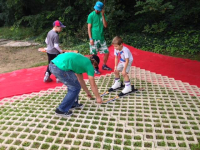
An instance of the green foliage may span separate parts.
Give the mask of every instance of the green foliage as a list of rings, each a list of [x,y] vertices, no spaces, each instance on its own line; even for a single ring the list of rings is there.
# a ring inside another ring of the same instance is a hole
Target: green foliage
[[[145,2],[139,1],[137,1],[135,7],[142,7],[142,10],[139,11],[134,14],[136,15],[145,13],[149,13],[147,14],[152,15],[152,13],[155,14],[153,13],[163,14],[167,11],[165,10],[172,9],[175,7],[171,5],[171,2],[168,2],[164,3],[164,0],[146,0]]]
[[[0,38],[6,39],[21,40],[33,38],[35,35],[31,28],[26,28],[22,27],[15,29],[17,28],[9,27],[2,27],[4,28],[0,28]]]
[[[182,30],[178,32],[168,32],[164,37],[160,35],[159,36],[153,35],[155,36],[144,34],[139,34],[123,35],[122,37],[125,43],[129,44],[139,49],[150,51],[157,53],[165,54],[170,55],[179,55],[179,56],[188,54],[195,55],[200,53],[200,35],[199,37],[200,31],[194,30]]]
[[[167,10],[175,9],[174,8],[173,4],[172,6],[171,3],[172,2],[168,2],[164,3],[164,0],[146,0],[145,2],[139,1],[138,0],[135,6],[136,7],[142,8],[142,9],[136,12],[135,15],[143,14],[147,14],[145,16],[149,18],[149,20],[147,20],[147,25],[144,26],[144,28],[143,32],[152,33],[159,33],[165,31],[165,28],[166,30],[168,24],[167,24],[165,20],[162,20],[163,17],[166,13],[167,15]]]
[[[159,33],[165,31],[165,30],[167,27],[167,26],[166,22],[162,21],[158,22],[160,23],[156,23],[150,26],[151,25],[146,25],[144,28],[143,32],[150,33]]]
[[[84,55],[89,55],[90,54],[89,45],[89,41],[87,42],[85,42],[81,44],[81,43],[78,45],[70,47],[66,47],[65,49],[78,50],[79,52],[80,53]]]
[[[195,0],[190,1],[184,0],[180,1],[172,0],[172,5],[176,6],[175,7],[168,16],[168,21],[171,25],[171,29],[172,28],[175,30],[180,30],[178,29],[183,28],[191,26],[195,28],[199,28],[199,26],[197,22],[199,22],[200,20],[199,13],[200,15],[200,1],[193,1]]]
[[[173,33],[169,32],[168,36],[170,36],[170,38],[166,39],[164,42],[164,43],[166,46],[166,51],[172,55],[178,52],[178,53],[182,55],[189,54],[196,54],[200,52],[200,35],[199,37],[200,31],[192,30],[181,30],[181,31]]]

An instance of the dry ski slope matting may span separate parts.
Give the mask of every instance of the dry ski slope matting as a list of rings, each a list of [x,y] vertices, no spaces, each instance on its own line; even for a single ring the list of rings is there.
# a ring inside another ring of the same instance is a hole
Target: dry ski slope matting
[[[63,118],[55,115],[55,108],[60,104],[68,89],[64,86],[35,93],[3,99],[0,106],[0,150],[20,150],[24,149],[28,150],[37,149],[62,150],[99,150],[103,149],[108,150],[141,150],[146,149],[169,150],[179,150],[198,149],[200,138],[200,89],[196,86],[176,80],[138,68],[132,67],[130,72],[131,82],[138,88],[144,87],[146,89],[138,93],[134,93],[107,104],[100,105],[95,103],[95,99],[88,99],[83,91],[80,92],[80,103],[85,104],[82,109],[73,110],[73,116],[67,118]],[[95,79],[100,92],[104,92],[111,86],[114,81],[114,74],[102,76]],[[114,96],[121,91],[117,91],[102,97],[105,100]],[[89,88],[88,80],[87,84]]]

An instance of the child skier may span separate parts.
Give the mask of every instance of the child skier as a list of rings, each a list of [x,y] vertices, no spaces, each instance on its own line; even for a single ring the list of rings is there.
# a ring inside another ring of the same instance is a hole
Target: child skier
[[[128,74],[129,72],[133,61],[133,57],[130,51],[127,47],[123,46],[123,41],[121,37],[117,36],[113,39],[112,44],[114,46],[115,64],[114,72],[115,74],[115,82],[112,87],[113,91],[114,90],[121,87],[120,74],[121,71],[124,79],[125,85],[125,87],[122,91],[123,95],[124,94],[131,92],[133,90],[132,88]],[[118,57],[120,57],[120,59],[118,62]]]

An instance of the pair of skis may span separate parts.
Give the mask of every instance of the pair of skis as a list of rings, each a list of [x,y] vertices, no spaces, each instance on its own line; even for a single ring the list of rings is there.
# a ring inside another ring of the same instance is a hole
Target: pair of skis
[[[116,96],[110,99],[104,101],[101,103],[105,104],[109,103],[118,99],[121,97],[128,95],[132,93],[134,93],[144,90],[144,88],[139,89],[135,89],[133,84],[132,86],[132,91],[128,93],[125,94],[121,92],[122,93],[120,93]],[[100,95],[102,97],[110,93],[123,88],[124,86],[125,85],[120,85],[122,86],[116,89],[114,89],[110,88],[109,90],[105,92]]]
[[[122,84],[121,85],[119,88],[115,89],[111,88],[109,89],[105,92],[100,95],[102,97],[112,92],[122,89],[122,88],[126,86]]]

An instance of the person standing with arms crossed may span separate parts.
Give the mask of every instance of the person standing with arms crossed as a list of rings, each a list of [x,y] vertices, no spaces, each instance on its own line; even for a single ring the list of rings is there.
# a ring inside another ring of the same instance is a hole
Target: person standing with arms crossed
[[[104,70],[111,70],[111,68],[106,65],[109,55],[109,51],[107,46],[106,43],[104,36],[104,28],[107,28],[107,23],[106,19],[105,10],[103,9],[104,5],[102,2],[98,1],[97,1],[94,7],[95,10],[89,14],[87,21],[88,25],[88,34],[90,41],[90,53],[96,55],[97,55],[98,52],[102,53],[100,54],[104,53],[104,58],[103,63],[104,61],[102,68]],[[98,74],[100,74],[98,65],[95,69],[95,73]]]

